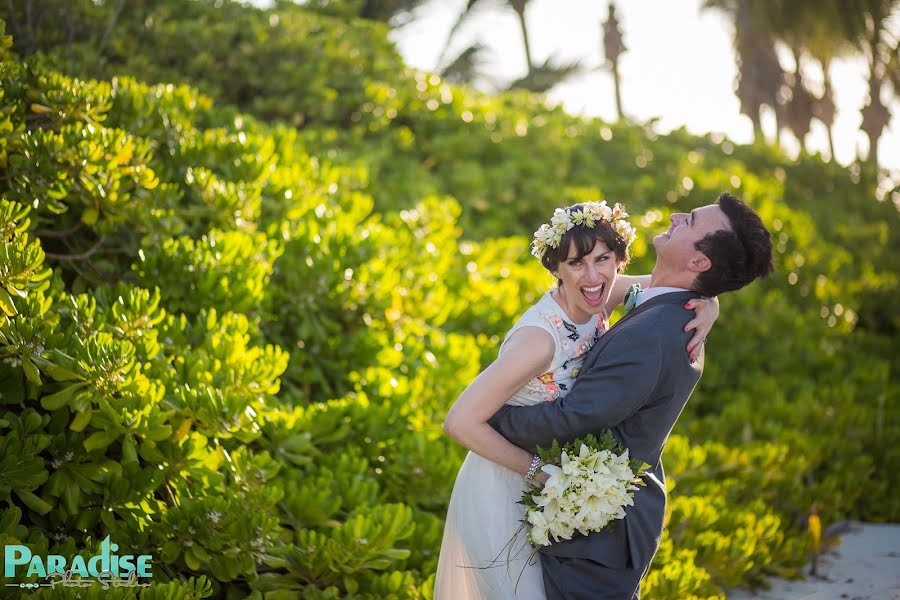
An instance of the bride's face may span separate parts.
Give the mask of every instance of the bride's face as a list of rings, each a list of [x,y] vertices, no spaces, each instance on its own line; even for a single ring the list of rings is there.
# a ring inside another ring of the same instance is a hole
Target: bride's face
[[[601,240],[597,240],[591,252],[580,258],[574,243],[570,244],[567,258],[559,263],[555,274],[561,281],[561,294],[567,314],[577,322],[585,322],[593,315],[600,313],[608,299],[616,279],[619,262],[614,252]]]

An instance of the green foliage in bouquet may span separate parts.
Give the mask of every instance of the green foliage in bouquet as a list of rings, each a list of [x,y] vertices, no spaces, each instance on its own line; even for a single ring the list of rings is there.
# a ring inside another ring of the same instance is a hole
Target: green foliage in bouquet
[[[526,93],[487,97],[403,67],[382,25],[336,19],[283,3],[267,11],[230,2],[153,0],[138,4],[109,29],[115,3],[48,1],[41,26],[28,33],[24,1],[0,9],[15,24],[16,39],[0,33],[0,543],[72,556],[105,536],[154,556],[155,579],[142,598],[430,598],[447,499],[465,451],[442,435],[441,420],[455,397],[495,355],[503,333],[552,281],[528,252],[531,232],[561,204],[604,198],[625,203],[639,231],[631,272],[648,272],[653,258],[647,242],[673,211],[687,211],[729,190],[755,206],[775,235],[777,271],[773,279],[722,299],[722,317],[709,337],[704,376],[671,437],[664,461],[671,492],[666,533],[644,588],[649,598],[722,597],[731,586],[760,584],[768,574],[795,574],[810,554],[805,515],[814,501],[826,525],[845,518],[900,520],[896,480],[900,425],[890,417],[900,393],[892,362],[899,323],[897,190],[860,165],[843,168],[805,155],[795,162],[767,146],[736,146],[727,140],[575,118]],[[39,594],[70,596],[61,588]]]

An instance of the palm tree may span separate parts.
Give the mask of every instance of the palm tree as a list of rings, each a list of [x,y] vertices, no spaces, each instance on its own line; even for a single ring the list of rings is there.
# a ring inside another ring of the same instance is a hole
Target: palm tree
[[[812,121],[819,112],[829,123],[833,122],[834,110],[827,70],[823,69],[825,76],[825,93],[818,99],[806,87],[803,81],[802,66],[805,58],[809,55],[819,32],[826,30],[826,25],[833,22],[828,10],[833,7],[832,0],[801,0],[785,1],[776,2],[766,16],[774,38],[785,45],[791,51],[794,61],[794,71],[787,76],[789,98],[785,101],[783,111],[786,125],[796,137],[803,150],[807,150],[805,139],[811,127]],[[831,101],[831,115],[828,114],[828,101]],[[828,44],[822,43],[822,53]]]
[[[887,23],[892,15],[900,6],[900,0],[861,0],[853,6],[861,10],[853,10],[844,4],[840,4],[848,36],[867,59],[869,71],[869,96],[867,105],[861,111],[863,118],[861,128],[869,139],[868,162],[878,166],[878,141],[884,129],[890,121],[891,116],[890,111],[882,101],[882,91],[900,78],[897,74],[897,61],[892,52],[896,52],[898,44],[892,33],[887,30]],[[900,92],[894,85],[894,93]]]
[[[526,75],[508,85],[506,89],[525,89],[536,92],[545,92],[574,74],[581,71],[581,62],[577,61],[563,64],[558,63],[551,57],[542,64],[535,64],[532,57],[530,37],[525,15],[530,0],[467,0],[466,5],[452,26],[438,60],[438,65],[445,64],[446,55],[452,41],[463,23],[469,20],[476,12],[491,8],[502,8],[511,9],[516,15],[521,31],[527,69]],[[467,55],[472,56],[473,47],[469,47],[452,60],[446,62],[447,66],[456,64]]]
[[[833,161],[835,156],[833,133],[833,125],[836,112],[830,68],[833,60],[853,54],[853,47],[849,40],[840,9],[841,0],[807,0],[794,3],[804,5],[803,18],[810,28],[804,36],[803,45],[810,56],[818,63],[823,75],[823,95],[814,100],[813,115],[826,126],[830,154]]]
[[[795,60],[795,69],[789,78],[790,99],[785,103],[783,111],[785,123],[797,139],[803,151],[807,152],[806,141],[806,136],[809,132],[814,114],[815,99],[803,84],[801,69],[801,51],[795,47],[791,49]]]
[[[796,134],[808,129],[808,118],[819,119],[826,127],[830,154],[833,160],[835,153],[832,129],[836,112],[830,69],[833,60],[853,54],[855,50],[848,38],[848,31],[842,11],[846,4],[845,0],[778,0],[774,5],[769,17],[775,38],[793,51],[796,68],[792,77],[791,100],[786,107],[786,118],[793,122],[788,125]],[[809,59],[818,64],[823,76],[823,90],[821,96],[815,97],[803,86],[800,65]]]
[[[611,1],[608,6],[608,14],[607,19],[603,24],[603,42],[605,57],[610,68],[613,78],[617,116],[620,121],[625,119],[622,107],[620,85],[619,64],[619,58],[627,49],[624,43],[621,29],[620,29],[618,20],[615,15],[615,5]]]
[[[706,0],[701,8],[721,10],[732,19],[735,28],[734,41],[738,71],[735,92],[739,99],[741,113],[747,115],[753,123],[755,139],[760,140],[764,138],[761,122],[761,108],[768,105],[775,112],[776,124],[775,142],[777,145],[781,124],[782,111],[779,96],[783,83],[784,75],[775,51],[775,42],[771,26],[770,8],[767,3],[750,0]]]

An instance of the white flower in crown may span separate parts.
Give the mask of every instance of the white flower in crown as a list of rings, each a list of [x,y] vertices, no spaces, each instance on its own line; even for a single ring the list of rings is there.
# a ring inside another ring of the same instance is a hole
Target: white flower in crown
[[[614,221],[613,227],[617,234],[629,245],[636,239],[636,229],[623,219]]]
[[[617,202],[613,208],[609,207],[606,201],[581,203],[581,210],[575,211],[572,207],[555,209],[554,213],[549,224],[544,224],[535,232],[532,247],[532,254],[540,260],[549,248],[557,248],[561,242],[563,235],[577,225],[592,228],[599,222],[604,222],[610,224],[618,236],[622,238],[628,247],[636,238],[636,230],[625,220],[628,215],[623,206]]]

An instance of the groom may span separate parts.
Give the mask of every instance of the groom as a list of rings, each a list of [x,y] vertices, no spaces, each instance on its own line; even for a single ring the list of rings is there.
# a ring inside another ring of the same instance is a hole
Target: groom
[[[626,508],[626,517],[609,530],[563,540],[541,548],[544,583],[548,600],[626,599],[639,598],[640,584],[660,543],[666,504],[665,478],[660,458],[669,434],[703,371],[703,352],[693,364],[684,349],[691,335],[683,329],[694,314],[683,306],[689,299],[736,290],[772,272],[772,238],[759,218],[746,204],[724,192],[714,204],[701,207],[688,214],[672,214],[670,228],[652,241],[658,253],[649,288],[637,294],[636,306],[602,337],[588,353],[578,379],[562,401],[531,406],[504,406],[489,423],[512,443],[532,451],[538,446],[548,448],[556,438],[561,444],[608,427],[633,456],[650,464],[644,486],[634,493],[634,505]]]

